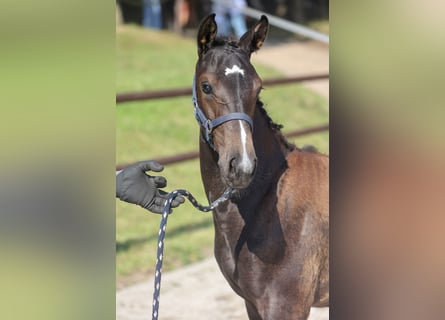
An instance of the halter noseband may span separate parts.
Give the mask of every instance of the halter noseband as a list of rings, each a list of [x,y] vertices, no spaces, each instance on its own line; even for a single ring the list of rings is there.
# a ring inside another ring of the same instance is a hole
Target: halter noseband
[[[238,112],[230,113],[219,117],[213,120],[207,118],[202,110],[199,106],[197,99],[196,88],[196,74],[193,79],[193,85],[192,89],[193,95],[192,99],[194,106],[194,111],[195,117],[198,122],[205,130],[205,140],[214,151],[215,149],[213,143],[211,134],[213,130],[220,125],[226,122],[233,120],[243,120],[247,122],[250,126],[250,127],[253,132],[253,122],[251,118],[247,114]]]

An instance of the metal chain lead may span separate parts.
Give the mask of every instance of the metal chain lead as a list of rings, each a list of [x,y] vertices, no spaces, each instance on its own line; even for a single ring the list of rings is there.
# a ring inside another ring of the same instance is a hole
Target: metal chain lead
[[[176,190],[168,194],[166,202],[161,219],[158,237],[157,256],[155,276],[152,310],[152,320],[158,320],[159,311],[160,289],[162,272],[164,244],[165,234],[168,216],[171,209],[171,205],[174,198],[180,195],[187,197],[190,202],[199,210],[205,212],[211,211],[225,201],[229,199],[233,190],[229,188],[217,199],[207,206],[200,205],[189,191],[181,189]]]

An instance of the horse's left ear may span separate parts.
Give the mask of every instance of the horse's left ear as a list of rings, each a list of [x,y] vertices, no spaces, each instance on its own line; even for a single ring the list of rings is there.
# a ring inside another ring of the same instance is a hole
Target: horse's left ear
[[[260,49],[262,45],[266,38],[268,30],[269,24],[267,17],[264,15],[262,15],[259,21],[243,35],[240,39],[239,44],[241,48],[248,52],[249,56],[254,52]]]

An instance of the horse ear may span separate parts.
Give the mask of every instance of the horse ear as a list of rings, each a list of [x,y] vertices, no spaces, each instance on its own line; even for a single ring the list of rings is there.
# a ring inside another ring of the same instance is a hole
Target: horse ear
[[[267,17],[264,15],[262,15],[259,21],[243,35],[240,39],[239,44],[242,48],[248,52],[249,56],[254,52],[260,49],[262,45],[266,38],[268,30],[269,24]]]
[[[204,19],[199,28],[197,39],[198,55],[199,57],[206,52],[210,48],[211,44],[216,37],[217,29],[217,25],[215,19],[215,15],[216,14],[212,13]]]

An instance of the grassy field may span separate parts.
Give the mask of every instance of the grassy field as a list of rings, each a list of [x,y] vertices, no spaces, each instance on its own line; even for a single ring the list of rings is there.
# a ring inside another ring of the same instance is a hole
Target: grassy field
[[[193,115],[191,97],[178,98],[119,104],[116,108],[116,163],[128,163],[197,150],[198,144],[198,127]],[[167,32],[153,31],[132,26],[118,27],[116,34],[116,92],[161,89],[190,86],[197,57],[194,39],[182,38]],[[142,208],[116,200],[116,273],[118,288],[142,277],[151,275],[155,265],[156,241],[160,216],[152,214]],[[164,270],[170,270],[212,255],[213,247],[213,230],[211,214],[198,212],[188,202],[179,208],[170,216],[167,229],[165,249]],[[273,119],[278,123],[284,124],[284,131],[322,124],[328,122],[328,112],[327,101],[297,84],[264,89],[261,98]],[[200,202],[207,204],[201,183],[198,159],[178,164],[167,166],[162,173],[168,180],[167,191],[179,188],[190,190]],[[292,141],[298,145],[313,144],[323,152],[328,153],[328,132],[306,136]],[[280,76],[278,72],[264,66],[256,65],[257,70],[262,78]]]

